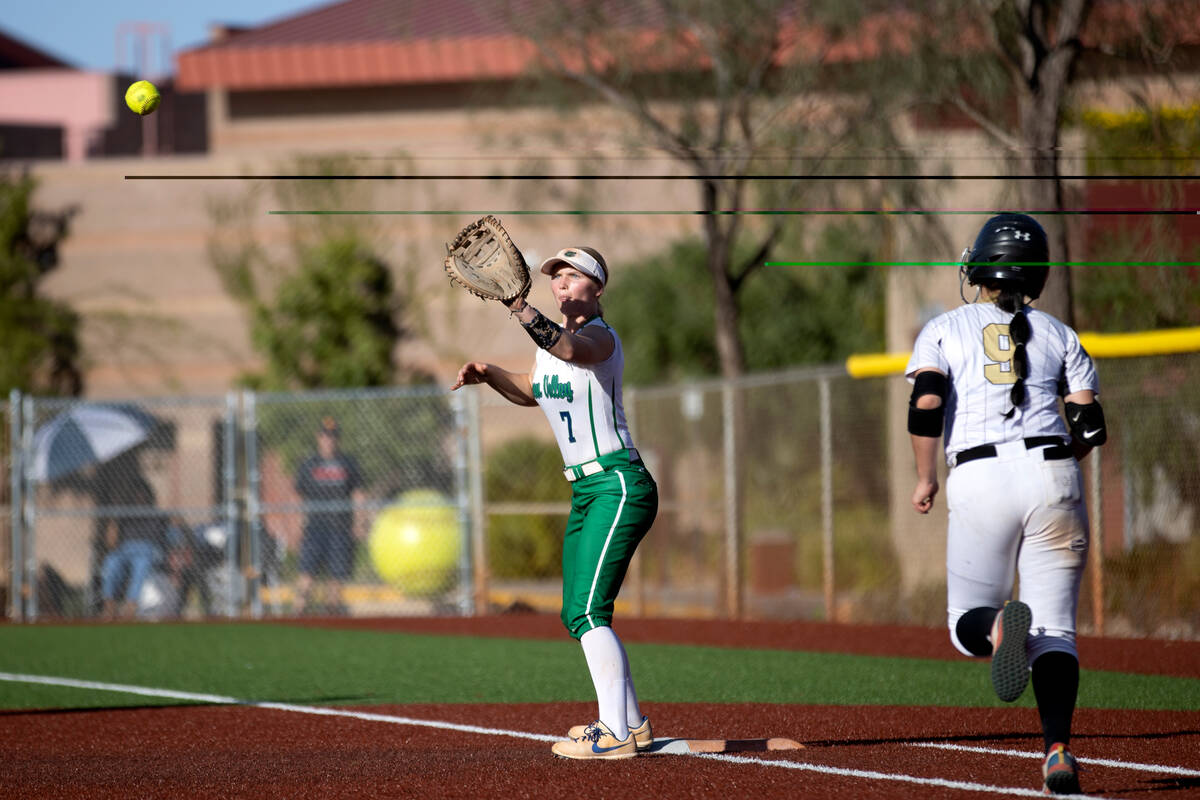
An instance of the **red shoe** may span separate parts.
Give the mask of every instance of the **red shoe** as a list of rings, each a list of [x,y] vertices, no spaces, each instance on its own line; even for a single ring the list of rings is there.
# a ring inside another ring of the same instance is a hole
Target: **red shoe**
[[[1051,747],[1043,763],[1042,769],[1044,780],[1043,794],[1077,794],[1081,792],[1078,775],[1079,767],[1077,761],[1067,748],[1067,746],[1060,743],[1054,743]]]

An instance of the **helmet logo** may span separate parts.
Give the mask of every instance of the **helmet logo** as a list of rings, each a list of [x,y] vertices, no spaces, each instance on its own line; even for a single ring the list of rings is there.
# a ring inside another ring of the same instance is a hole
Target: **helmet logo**
[[[1014,232],[1015,237],[1019,240],[1030,241],[1031,239],[1031,235],[1029,232],[1019,231]]]

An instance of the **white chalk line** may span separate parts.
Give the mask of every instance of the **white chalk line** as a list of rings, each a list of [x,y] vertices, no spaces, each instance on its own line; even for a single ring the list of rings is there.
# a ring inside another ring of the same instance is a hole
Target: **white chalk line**
[[[424,727],[547,742],[561,741],[564,737],[519,731],[348,710],[344,709],[271,702],[252,701],[228,696],[58,677],[0,672],[0,680],[111,692],[213,704],[260,708],[312,715],[352,718],[367,721]],[[1041,791],[1019,787],[1005,787],[960,781],[837,767],[786,760],[767,760],[727,754],[691,753],[692,756],[731,763],[773,767],[848,777],[936,786],[969,791],[1020,796],[1042,796]],[[973,750],[1025,757],[1039,755],[1021,751],[1007,751],[932,743],[913,743],[918,746]],[[1178,774],[1194,774],[1189,770],[1096,759],[1092,762],[1137,769],[1164,770],[1184,770]]]
[[[731,755],[697,753],[692,756],[735,763],[778,767],[823,773],[832,775],[933,786],[976,792],[1035,797],[1043,797],[1042,790],[1020,787],[1005,787],[945,779],[913,776],[901,774],[833,767],[792,761],[774,760],[770,761]],[[1096,800],[1096,795],[1056,795],[1056,797],[1089,797]]]
[[[1200,770],[1164,765],[1123,761],[1090,757],[1083,757],[1076,755],[1076,760],[1082,764],[1090,764],[1172,775],[1200,777]],[[1041,760],[1045,756],[1040,752],[943,743],[920,742],[911,742],[911,746],[918,747],[1031,758]]]
[[[334,708],[309,706],[284,703],[251,701],[227,696],[109,683],[97,682],[49,676],[26,675],[0,672],[0,680],[104,691],[222,705],[233,705],[268,709],[322,716],[348,717],[368,721],[427,727],[473,733],[504,736],[550,742],[559,741],[564,737],[482,727],[441,721],[434,721]]]

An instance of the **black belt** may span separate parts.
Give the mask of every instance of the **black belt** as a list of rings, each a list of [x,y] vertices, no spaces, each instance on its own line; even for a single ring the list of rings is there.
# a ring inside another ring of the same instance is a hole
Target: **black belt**
[[[1042,451],[1044,460],[1059,460],[1074,457],[1071,448],[1063,443],[1059,437],[1047,436],[1026,438],[1024,442],[1026,449],[1031,449],[1046,446],[1046,449]],[[955,460],[955,466],[974,460],[994,457],[998,454],[995,445],[987,444],[964,450],[958,453]]]

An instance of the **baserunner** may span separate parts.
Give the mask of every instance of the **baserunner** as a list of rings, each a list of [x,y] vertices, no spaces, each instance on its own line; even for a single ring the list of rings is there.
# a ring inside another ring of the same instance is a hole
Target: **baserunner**
[[[966,655],[991,658],[992,685],[1002,701],[1016,701],[1032,678],[1044,739],[1043,782],[1047,793],[1079,793],[1078,765],[1068,746],[1079,681],[1076,618],[1081,579],[1089,546],[1089,527],[1077,460],[1107,440],[1094,366],[1073,328],[1027,304],[1040,296],[1049,272],[1047,236],[1039,223],[1027,215],[1006,213],[989,218],[963,256],[960,281],[979,288],[976,300],[930,320],[919,333],[905,373],[913,384],[908,420],[918,476],[911,503],[922,514],[929,512],[938,491],[936,462],[939,440],[944,436],[949,517],[947,545],[948,624],[953,645]],[[1020,599],[1009,601],[1018,575]]]

